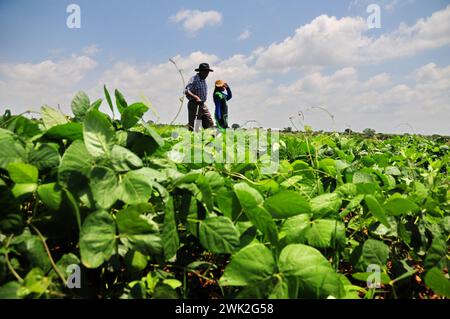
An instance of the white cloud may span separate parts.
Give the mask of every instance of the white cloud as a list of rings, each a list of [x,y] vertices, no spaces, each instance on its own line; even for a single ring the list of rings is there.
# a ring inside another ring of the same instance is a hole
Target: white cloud
[[[257,65],[265,69],[282,70],[312,66],[334,66],[355,65],[363,63],[378,63],[390,59],[411,56],[426,50],[442,47],[450,44],[450,5],[445,9],[436,12],[426,19],[420,19],[412,26],[401,24],[395,31],[376,37],[370,37],[366,34],[367,28],[366,21],[360,17],[346,17],[339,19],[325,15],[315,18],[312,22],[297,29],[294,35],[278,43],[274,43],[267,48],[259,51]]]
[[[99,52],[100,52],[100,50],[96,44],[92,44],[92,45],[86,47],[82,49],[82,54],[88,56],[93,56]]]
[[[251,35],[251,32],[247,29],[245,30],[239,35],[237,39],[241,41],[244,40],[248,39]]]
[[[16,112],[23,111],[31,108],[36,110],[41,106],[45,104],[54,105],[64,102],[74,93],[74,87],[78,85],[86,76],[86,74],[97,66],[97,62],[90,57],[81,55],[82,56],[72,55],[71,57],[57,61],[47,60],[34,64],[30,63],[8,64],[0,64],[0,77],[5,78],[0,84],[0,95],[2,104],[0,107],[9,106],[13,107]]]
[[[187,32],[195,34],[198,31],[208,26],[212,26],[219,25],[222,21],[222,14],[217,11],[210,11],[188,10],[181,10],[174,15],[169,18],[170,21],[177,23],[182,23],[183,27]]]

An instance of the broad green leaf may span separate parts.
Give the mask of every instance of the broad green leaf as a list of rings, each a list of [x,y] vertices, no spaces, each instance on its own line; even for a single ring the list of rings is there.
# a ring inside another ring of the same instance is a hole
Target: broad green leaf
[[[425,276],[425,284],[429,287],[436,293],[447,298],[450,298],[450,280],[439,270],[440,269],[435,267],[428,271],[426,275]]]
[[[369,174],[365,172],[359,171],[358,171],[353,174],[352,183],[356,184],[373,183],[374,181],[373,177]]]
[[[93,197],[95,201],[97,208],[102,208],[107,209],[111,207],[117,200],[118,178],[116,174],[111,168],[98,166],[93,168],[90,174],[89,184],[92,192]]]
[[[118,192],[119,199],[128,204],[135,204],[144,203],[148,201],[151,196],[152,192],[152,181],[149,177],[147,173],[145,168],[137,170],[131,171],[125,174],[121,180]]]
[[[264,202],[264,200],[261,194],[256,190],[248,185],[247,183],[242,182],[237,184],[236,183],[233,187],[236,194],[242,207],[242,208],[247,210],[252,209],[258,206],[262,206]]]
[[[292,191],[283,191],[266,199],[264,203],[264,207],[271,213],[274,218],[281,218],[279,219],[288,218],[300,214],[306,214],[312,212],[309,204],[305,198],[296,192]]]
[[[81,258],[83,265],[88,268],[96,268],[103,264],[106,261],[110,259],[112,255],[116,253],[117,249],[116,232],[116,226],[114,220],[110,214],[103,210],[99,210],[88,215],[84,221],[81,229],[79,242]]]
[[[257,229],[261,231],[270,242],[275,245],[278,241],[278,233],[276,225],[272,218],[271,214],[264,208],[257,205],[254,209],[249,209],[243,210],[248,218]]]
[[[135,270],[140,271],[146,268],[146,267],[148,263],[147,257],[138,251],[136,250],[129,250],[125,256],[124,260],[127,266],[131,268],[131,270]]]
[[[126,108],[127,107],[127,103],[121,92],[116,89],[115,92],[115,97],[117,109],[118,109],[120,114],[124,113],[123,112]]]
[[[16,198],[17,198],[23,195],[32,193],[36,190],[38,185],[35,183],[24,183],[22,184],[15,184],[12,189],[12,192]]]
[[[41,240],[38,236],[30,234],[26,229],[20,236],[15,237],[11,242],[15,248],[16,251],[23,255],[26,260],[30,265],[32,267],[36,267],[41,269],[46,272],[51,269],[51,265],[49,259],[44,246]]]
[[[319,251],[312,247],[300,244],[293,244],[285,247],[282,251],[279,258],[279,270],[286,276],[290,276],[298,278],[302,284],[302,287],[318,297],[326,297],[331,296],[338,298],[345,293],[343,287],[338,275],[327,260]]]
[[[137,208],[133,207],[129,207],[118,212],[116,218],[121,242],[131,249],[134,249],[139,251],[145,255],[158,254],[162,252],[162,242],[159,233],[158,225],[148,217],[141,214]]]
[[[163,228],[162,233],[162,240],[164,253],[166,260],[168,260],[175,256],[179,248],[180,243],[179,242],[179,238],[176,219],[173,204],[173,198],[169,196],[169,199],[165,207],[165,212]]]
[[[304,214],[287,219],[283,226],[281,231],[285,233],[286,237],[286,242],[289,244],[300,243],[304,243],[317,248],[332,248],[339,249],[345,247],[346,240],[345,233],[345,227],[343,223],[335,220],[323,219],[311,220],[309,215]]]
[[[387,245],[380,241],[372,239],[367,239],[363,244],[356,248],[352,256],[353,263],[358,269],[362,271],[366,271],[369,265],[377,265],[382,269],[386,265],[389,255],[389,248]]]
[[[46,133],[46,136],[57,139],[66,139],[72,141],[74,141],[79,139],[83,139],[83,128],[82,124],[75,122],[72,122],[64,124],[51,127]]]
[[[114,169],[118,172],[126,172],[135,169],[142,168],[143,164],[142,160],[135,154],[129,150],[123,147],[117,145],[113,145],[111,156],[112,160]]]
[[[114,143],[114,130],[111,124],[105,115],[96,110],[91,110],[86,116],[84,120],[84,126],[83,133],[84,141],[86,148],[91,155],[95,157],[105,156],[109,155],[111,149]]]
[[[342,200],[337,193],[330,193],[328,194],[323,194],[316,197],[312,199],[310,203],[312,212],[315,217],[323,216],[329,214],[337,213],[342,204]]]
[[[41,106],[41,114],[44,125],[47,130],[55,126],[68,123],[66,116],[59,111],[47,106],[43,106],[42,108]]]
[[[57,148],[54,144],[41,144],[33,150],[31,154],[29,154],[29,162],[35,166],[40,170],[43,170],[56,167],[60,164],[61,157]]]
[[[137,124],[144,114],[148,111],[148,107],[146,106],[142,103],[135,103],[131,105],[125,108],[126,109],[122,112],[122,116],[121,118],[122,124],[125,129],[128,129],[132,127]]]
[[[224,178],[218,173],[214,171],[208,171],[205,175],[205,177],[213,192],[217,192],[220,188],[224,186],[225,182]]]
[[[420,209],[419,208],[416,204],[409,200],[404,198],[392,198],[387,201],[384,205],[384,209],[394,216],[399,216],[404,215],[410,212],[416,212]]]
[[[226,267],[223,275],[220,280],[221,285],[228,286],[244,286],[257,284],[264,280],[269,279],[273,274],[275,270],[275,261],[270,250],[262,244],[254,244],[245,247],[236,253],[232,258],[230,263]]]
[[[114,118],[115,113],[114,115],[114,110],[110,95],[108,90],[107,89],[106,85],[104,85],[104,94],[111,111]]]
[[[69,187],[73,187],[77,189],[80,182],[80,176],[88,176],[91,169],[94,163],[94,159],[88,152],[82,140],[75,140],[69,147],[64,154],[61,160],[61,163],[58,169],[58,179],[59,183],[63,186]]]
[[[17,295],[23,298],[32,295],[37,298],[44,294],[51,283],[50,278],[45,276],[43,271],[38,268],[33,268],[27,275],[17,291]]]
[[[214,253],[221,254],[230,254],[238,247],[239,243],[239,233],[235,226],[229,218],[222,216],[214,217],[208,218],[200,222],[199,232],[199,236],[200,242],[204,248]]]
[[[288,283],[284,280],[279,280],[272,290],[268,297],[270,299],[289,299],[289,290]]]
[[[203,203],[208,211],[211,212],[213,209],[213,197],[212,190],[210,186],[207,178],[203,175],[199,175],[195,183],[198,188],[200,192],[197,196],[198,200]]]
[[[24,162],[26,157],[26,153],[24,148],[21,143],[20,143],[14,139],[12,134],[8,134],[11,132],[0,129],[0,168],[5,169],[11,163],[15,163]],[[3,134],[2,131],[9,132]]]
[[[364,199],[370,211],[377,220],[379,221],[388,228],[390,228],[390,225],[383,208],[379,203],[377,199],[372,195],[365,195]]]
[[[352,277],[357,280],[367,282],[367,279],[375,274],[372,272],[357,272],[352,274]],[[388,275],[383,272],[380,272],[380,284],[382,284],[386,285],[390,283],[391,279]]]
[[[20,286],[19,282],[15,281],[12,281],[8,282],[2,286],[0,286],[0,299],[19,299],[19,297],[17,294],[18,290]]]
[[[53,210],[57,210],[60,208],[62,201],[62,189],[55,183],[50,183],[46,184],[43,184],[38,186],[37,191],[39,198],[45,205]]]
[[[82,119],[85,116],[88,111],[90,107],[90,101],[88,96],[83,91],[79,91],[76,95],[72,101],[71,104],[72,111],[76,118]]]
[[[424,265],[425,269],[430,269],[437,266],[439,268],[440,264],[446,259],[446,255],[448,251],[448,246],[444,238],[436,237],[435,237],[432,242],[431,246],[428,250],[424,261]]]
[[[10,177],[14,183],[21,184],[26,184],[24,183],[30,184],[37,183],[38,181],[38,169],[34,166],[29,164],[19,163],[12,163],[8,165],[7,169],[10,176]]]

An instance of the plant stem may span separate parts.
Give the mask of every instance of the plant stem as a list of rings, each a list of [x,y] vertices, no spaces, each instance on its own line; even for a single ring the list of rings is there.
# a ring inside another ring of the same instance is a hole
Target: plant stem
[[[5,260],[9,269],[14,276],[19,282],[23,282],[23,278],[16,272],[14,268],[10,262],[8,254],[8,249],[10,242],[13,237],[13,235],[11,235],[8,239],[7,244],[6,242],[4,257],[5,255]]]
[[[44,236],[40,233],[40,232],[34,225],[30,224],[30,225],[37,234],[43,244],[47,254],[49,258],[49,260],[53,268],[63,283],[64,287],[67,283],[67,282],[64,276],[56,265],[52,257],[49,249],[47,244],[46,244]]]

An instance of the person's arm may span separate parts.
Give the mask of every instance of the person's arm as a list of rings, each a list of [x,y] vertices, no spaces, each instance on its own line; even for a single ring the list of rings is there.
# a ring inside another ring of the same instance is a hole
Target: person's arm
[[[193,89],[194,85],[194,78],[196,77],[192,77],[188,83],[185,89],[185,94],[192,97],[196,102],[201,102],[201,99],[191,91]]]
[[[231,99],[232,97],[232,93],[230,88],[227,83],[226,87],[227,93],[227,101]]]

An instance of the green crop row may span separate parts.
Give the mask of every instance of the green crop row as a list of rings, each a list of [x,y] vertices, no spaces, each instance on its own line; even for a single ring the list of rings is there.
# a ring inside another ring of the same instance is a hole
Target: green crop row
[[[170,127],[151,126],[141,119],[150,108],[144,103],[128,104],[120,91],[115,91],[115,106],[105,86],[105,99],[113,117],[99,111],[103,100],[91,102],[86,94],[79,92],[71,103],[73,118],[50,107],[41,107],[41,119],[30,119],[22,115],[13,116],[7,111],[0,119],[0,298],[435,298],[450,297],[448,240],[450,232],[449,169],[449,149],[447,140],[415,136],[396,136],[381,140],[341,134],[315,134],[311,133],[281,134],[278,147],[280,161],[276,172],[267,175],[261,168],[261,163],[187,163],[173,160],[174,150],[179,140]],[[245,134],[244,130],[236,130],[234,134]]]

